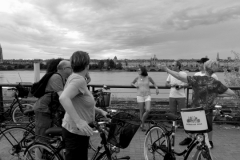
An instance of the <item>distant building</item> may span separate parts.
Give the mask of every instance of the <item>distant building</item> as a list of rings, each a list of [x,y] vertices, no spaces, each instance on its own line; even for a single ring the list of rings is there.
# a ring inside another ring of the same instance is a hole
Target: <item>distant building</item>
[[[3,56],[1,44],[0,45],[0,63],[3,63]]]
[[[216,59],[218,62],[220,58],[219,57],[219,53],[217,53],[217,57]]]

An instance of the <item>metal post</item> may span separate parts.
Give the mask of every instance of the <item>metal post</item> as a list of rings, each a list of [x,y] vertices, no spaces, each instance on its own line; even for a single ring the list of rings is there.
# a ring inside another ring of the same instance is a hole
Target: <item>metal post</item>
[[[34,63],[34,82],[38,82],[40,79],[40,62],[37,60],[35,60]]]
[[[187,99],[186,106],[187,104],[186,108],[188,108],[189,96],[189,88],[187,86]]]
[[[4,111],[3,98],[3,93],[2,86],[0,86],[0,116],[2,116]]]

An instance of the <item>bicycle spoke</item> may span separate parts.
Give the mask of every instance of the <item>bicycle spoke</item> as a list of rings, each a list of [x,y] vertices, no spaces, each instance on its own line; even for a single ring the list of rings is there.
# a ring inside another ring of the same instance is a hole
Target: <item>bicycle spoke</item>
[[[10,159],[15,160],[20,159],[22,158],[24,149],[22,148],[23,146],[21,145],[26,144],[21,140],[23,140],[30,134],[26,135],[25,133],[27,132],[29,133],[25,128],[21,127],[11,127],[13,128],[9,128],[1,132],[0,143],[0,154],[1,160],[8,160]]]

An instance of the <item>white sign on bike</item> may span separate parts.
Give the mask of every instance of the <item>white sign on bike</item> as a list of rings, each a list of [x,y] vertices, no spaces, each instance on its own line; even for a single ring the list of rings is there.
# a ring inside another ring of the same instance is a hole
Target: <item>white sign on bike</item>
[[[195,111],[197,110],[192,111],[188,110],[189,111],[181,111],[182,120],[183,120],[184,129],[187,131],[199,132],[208,130],[207,120],[206,119],[206,115],[204,110],[199,110]]]

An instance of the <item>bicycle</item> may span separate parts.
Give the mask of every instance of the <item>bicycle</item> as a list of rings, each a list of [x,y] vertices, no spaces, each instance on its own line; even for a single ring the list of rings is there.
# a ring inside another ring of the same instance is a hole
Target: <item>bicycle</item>
[[[17,159],[21,160],[23,157],[24,150],[26,149],[28,145],[30,145],[33,141],[34,137],[34,133],[32,130],[33,122],[32,122],[25,127],[20,124],[6,124],[4,123],[0,124],[0,149],[0,156],[1,160],[7,160],[11,159],[12,160]]]
[[[107,108],[110,104],[110,102],[105,100],[107,98],[103,98],[108,94],[112,94],[109,92],[104,92],[111,89],[108,86],[104,85],[103,86],[103,87],[99,89],[92,92],[93,95],[96,103],[96,107],[98,107],[106,111],[111,115],[117,112],[116,111],[116,110],[111,109],[107,109]],[[90,137],[89,144],[89,149],[93,149],[91,150],[96,151],[98,146],[101,144],[101,138],[99,133],[94,133],[94,135]],[[104,116],[97,114],[95,116],[95,121],[96,121],[100,122]],[[99,151],[102,152],[102,150]],[[107,131],[106,132],[107,134]]]
[[[164,126],[155,122],[152,122],[153,126],[149,128],[149,129],[146,133],[144,144],[144,156],[145,160],[149,160],[151,159],[158,160],[162,159],[163,160],[175,160],[177,156],[183,156],[185,160],[187,160],[192,150],[196,147],[196,152],[192,158],[194,160],[212,160],[212,156],[209,148],[211,147],[209,143],[208,137],[206,132],[208,130],[205,112],[202,108],[198,108],[192,109],[182,109],[181,116],[182,114],[183,119],[181,117],[175,115],[170,113],[166,113],[165,115],[167,119],[172,121],[172,126],[171,130],[167,130]],[[175,141],[176,125],[176,121],[181,120],[183,120],[184,128],[186,132],[195,134],[192,142],[188,145],[186,149],[179,153],[174,150]],[[193,124],[200,124],[198,126]],[[199,118],[193,118],[197,116]],[[195,114],[200,114],[200,116]]]
[[[133,119],[132,115],[126,113],[120,112],[112,117],[111,122],[101,121],[103,122],[94,122],[89,125],[97,130],[100,134],[101,139],[101,143],[98,147],[93,156],[90,160],[117,160],[124,159],[128,160],[131,158],[128,156],[119,158],[113,153],[119,153],[121,148],[123,149],[127,147],[131,141],[134,135],[140,126],[140,122],[132,122],[132,120],[123,120],[129,118]],[[32,143],[26,150],[24,154],[24,160],[34,160],[36,155],[35,150],[40,151],[42,156],[40,158],[44,157],[48,157],[49,159],[58,160],[64,160],[64,145],[63,141],[61,137],[61,128],[51,128],[46,131],[46,134],[52,137],[50,140],[51,144],[47,143],[37,142]],[[128,135],[118,131],[124,131],[129,130]],[[106,132],[109,128],[108,134],[107,136]],[[118,138],[122,136],[125,139]],[[105,150],[101,153],[102,148]]]
[[[25,110],[33,108],[34,107],[30,104],[22,104],[21,102],[22,98],[27,98],[28,94],[29,91],[20,84],[15,87],[17,88],[11,88],[6,90],[9,90],[13,91],[13,95],[14,99],[13,98],[12,102],[7,110],[2,113],[3,117],[4,120],[11,121],[11,120],[16,123],[26,122],[26,118],[28,119],[30,118],[23,114]]]

